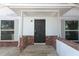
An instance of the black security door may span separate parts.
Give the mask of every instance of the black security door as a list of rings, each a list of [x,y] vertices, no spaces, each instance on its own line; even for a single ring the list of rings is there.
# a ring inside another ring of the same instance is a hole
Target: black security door
[[[34,37],[35,43],[41,43],[45,42],[45,20],[43,19],[35,19],[35,26],[34,33]]]

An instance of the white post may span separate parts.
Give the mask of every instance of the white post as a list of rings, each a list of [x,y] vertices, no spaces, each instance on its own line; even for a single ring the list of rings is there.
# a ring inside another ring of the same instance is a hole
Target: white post
[[[21,19],[18,21],[20,22],[19,25],[19,37],[18,46],[19,48],[20,42],[20,38],[22,38],[23,34],[23,11],[21,11],[21,15],[20,13]]]
[[[60,26],[58,25],[60,25],[59,21],[60,21],[59,11],[58,9],[57,16],[57,22],[58,28],[57,26],[58,31],[57,29],[58,33],[58,37],[60,37],[60,33],[59,29],[60,31]]]
[[[23,35],[23,11],[21,11],[21,38]]]

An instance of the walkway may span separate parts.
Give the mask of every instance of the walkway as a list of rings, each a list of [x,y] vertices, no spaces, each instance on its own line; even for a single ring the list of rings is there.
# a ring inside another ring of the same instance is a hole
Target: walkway
[[[38,44],[31,45],[27,47],[26,48],[20,55],[23,56],[57,56],[55,49],[51,46],[47,45],[41,43],[40,45],[40,43]]]

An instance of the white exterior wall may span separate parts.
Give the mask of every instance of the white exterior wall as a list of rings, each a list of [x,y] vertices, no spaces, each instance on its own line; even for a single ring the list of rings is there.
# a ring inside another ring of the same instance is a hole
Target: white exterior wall
[[[79,51],[75,49],[64,43],[58,40],[56,40],[56,50],[59,56],[79,56]]]
[[[46,23],[45,26],[47,26],[45,27],[46,28],[46,36],[59,35],[60,32],[59,31],[61,31],[61,27],[58,27],[59,24],[58,24],[58,17],[44,17],[44,16],[43,17],[32,17],[32,16],[29,16],[29,17],[26,16],[26,17],[23,18],[23,35],[31,35],[34,36],[34,19],[45,19]],[[32,20],[32,23],[31,20]],[[60,30],[58,31],[58,30]]]
[[[61,21],[57,19],[59,18],[55,17],[48,17],[50,16],[44,17],[45,16],[41,17],[34,17],[30,16],[32,17],[24,17],[23,20],[23,28],[22,26],[22,22],[21,17],[0,17],[0,20],[14,20],[15,22],[15,28],[14,32],[15,30],[14,40],[16,40],[16,41],[20,39],[22,36],[23,35],[27,35],[27,36],[29,35],[32,36],[30,35],[34,36],[34,19],[45,19],[46,23],[45,25],[46,25],[45,29],[46,27],[46,36],[50,36],[57,35],[57,36],[61,35]],[[32,23],[31,21],[32,19]],[[22,31],[23,29],[23,33]]]

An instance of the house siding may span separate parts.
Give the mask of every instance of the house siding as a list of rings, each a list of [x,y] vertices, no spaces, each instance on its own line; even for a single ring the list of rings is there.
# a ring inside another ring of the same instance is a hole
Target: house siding
[[[61,27],[59,28],[58,25],[60,25],[60,24],[58,24],[58,18],[57,17],[50,17],[49,15],[48,17],[33,17],[31,16],[31,17],[28,17],[27,16],[23,18],[23,34],[24,36],[28,36],[31,35],[31,36],[34,36],[34,19],[45,19],[46,20],[46,24],[45,25],[47,26],[45,27],[45,33],[46,33],[46,36],[55,36],[55,35],[59,35],[60,33],[59,31],[61,31]],[[32,19],[32,22],[31,22]],[[59,30],[59,31],[58,31]]]

